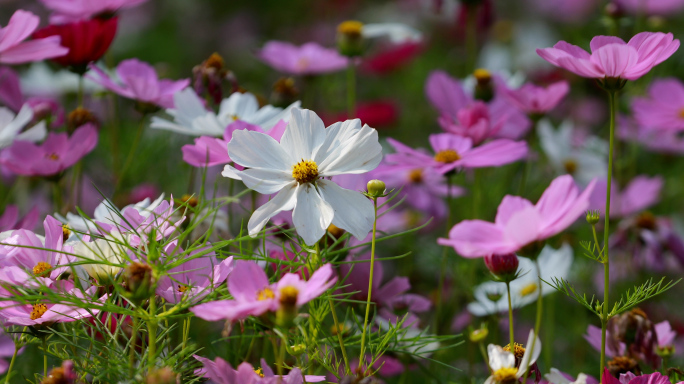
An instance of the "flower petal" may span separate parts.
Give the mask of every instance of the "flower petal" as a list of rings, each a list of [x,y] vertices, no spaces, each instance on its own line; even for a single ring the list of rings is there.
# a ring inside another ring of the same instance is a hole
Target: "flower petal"
[[[312,184],[308,183],[298,187],[296,192],[295,205],[293,212],[293,222],[296,228],[297,232],[304,240],[307,245],[314,245],[325,233],[327,229],[332,222],[334,215],[334,209],[324,200],[323,200]]]
[[[334,212],[334,216],[331,223],[338,227],[346,230],[360,240],[364,239],[372,229],[374,218],[374,211],[373,204],[369,199],[359,192],[342,188],[333,182],[328,180],[320,179],[317,183],[319,191],[322,197],[332,208]]]
[[[281,139],[281,146],[287,153],[295,164],[301,160],[313,160],[316,152],[326,139],[326,134],[325,127],[322,120],[312,111],[304,109],[294,108],[286,130]]]
[[[256,210],[252,215],[248,223],[248,228],[250,236],[256,236],[266,224],[270,218],[282,211],[290,210],[294,208],[297,201],[296,193],[298,188],[296,182],[292,182],[292,183],[282,188],[276,196],[268,202]]]

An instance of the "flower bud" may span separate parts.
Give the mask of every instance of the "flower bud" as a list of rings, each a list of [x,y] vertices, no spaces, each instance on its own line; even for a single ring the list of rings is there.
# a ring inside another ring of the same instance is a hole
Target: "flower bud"
[[[277,311],[276,316],[276,325],[287,328],[291,326],[298,313],[297,302],[299,292],[297,288],[293,286],[286,286],[279,289],[280,297],[279,299],[280,307]]]
[[[155,285],[155,280],[152,269],[149,265],[138,262],[134,262],[127,267],[124,274],[125,292],[126,297],[132,300],[144,300],[149,298],[154,295]]]
[[[295,85],[295,80],[291,77],[282,77],[276,81],[273,86],[271,96],[271,105],[284,108],[297,101],[299,95],[299,91]]]
[[[591,225],[596,225],[600,220],[600,212],[597,210],[588,210],[586,214],[586,221]]]
[[[306,345],[304,344],[298,344],[294,345],[289,348],[289,352],[292,356],[297,357],[301,355],[306,352]]]
[[[500,255],[498,254],[488,255],[484,257],[485,264],[491,273],[498,279],[504,281],[509,282],[515,279],[519,263],[518,257],[512,253]]]
[[[88,123],[91,123],[99,127],[99,122],[96,116],[89,110],[82,107],[78,107],[68,114],[67,121],[68,131],[73,132],[77,128]]]
[[[367,183],[367,187],[368,195],[369,195],[374,198],[381,197],[385,194],[386,186],[384,182],[380,180],[374,179],[375,180],[371,180]]]
[[[185,204],[190,207],[192,208],[196,207],[199,203],[199,200],[193,195],[185,194],[181,197],[180,202],[181,204]]]
[[[482,69],[476,69],[473,74],[476,80],[476,84],[474,92],[475,99],[480,100],[487,102],[494,98],[494,90],[492,84],[492,79],[491,74],[488,70]]]
[[[164,367],[159,369],[153,370],[148,374],[145,380],[145,384],[175,384],[177,381],[177,376],[170,367]]]
[[[358,21],[346,21],[339,24],[337,28],[337,37],[338,49],[341,54],[348,57],[354,57],[361,56],[363,52],[363,35],[362,37],[363,24]]]
[[[223,81],[227,80],[231,85],[233,93],[238,87],[237,81],[232,72],[225,68],[225,64],[223,58],[217,53],[213,53],[208,59],[193,68],[193,87],[198,95],[202,95],[206,92],[211,100],[216,104],[219,104],[223,98]]]
[[[483,323],[480,328],[472,330],[469,333],[469,340],[474,343],[478,343],[483,341],[487,338],[488,334],[488,330],[485,323]]]
[[[676,351],[674,344],[669,346],[661,347],[660,346],[656,347],[656,354],[661,357],[664,358],[668,358],[674,355]]]

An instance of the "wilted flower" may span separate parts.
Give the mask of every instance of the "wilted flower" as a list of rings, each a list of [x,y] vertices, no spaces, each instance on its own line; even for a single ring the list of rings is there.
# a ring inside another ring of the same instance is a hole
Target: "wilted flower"
[[[30,12],[22,10],[16,10],[5,27],[0,27],[0,64],[20,64],[63,56],[69,51],[65,44],[60,45],[60,38],[47,35],[38,35],[34,33],[34,40],[23,42],[38,26],[40,21],[39,17]]]

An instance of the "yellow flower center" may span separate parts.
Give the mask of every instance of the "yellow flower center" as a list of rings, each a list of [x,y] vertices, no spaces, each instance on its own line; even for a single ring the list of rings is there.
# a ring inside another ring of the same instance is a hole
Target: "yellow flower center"
[[[491,74],[488,70],[480,68],[477,68],[473,73],[473,75],[478,82],[488,81],[491,80]]]
[[[62,227],[63,237],[63,241],[65,241],[70,237],[71,233],[71,231],[68,224],[64,224]]]
[[[31,320],[35,320],[42,317],[44,313],[48,310],[47,306],[44,304],[35,304],[37,305],[33,305],[33,308],[30,314],[30,318]]]
[[[258,368],[254,369],[254,372],[261,377],[264,377],[264,375],[262,371],[262,368]]]
[[[281,288],[280,289],[280,303],[286,306],[295,306],[297,302],[298,293],[298,289],[292,286],[286,286]]]
[[[535,283],[531,283],[527,285],[520,290],[520,294],[523,296],[527,296],[533,293],[537,290],[537,284]]]
[[[345,21],[339,24],[337,28],[337,32],[347,36],[360,37],[362,32],[363,27],[363,23],[358,21],[350,20],[349,21]]]
[[[262,301],[275,298],[275,293],[269,288],[265,288],[257,293],[257,300]]]
[[[420,169],[415,169],[409,172],[409,178],[411,182],[417,184],[422,182],[423,180],[423,171]]]
[[[235,121],[239,120],[239,116],[234,114],[230,116],[233,121]]]
[[[40,276],[44,275],[52,269],[51,265],[45,262],[38,262],[34,267],[32,271],[35,276]]]
[[[445,164],[454,162],[460,159],[461,158],[459,154],[454,150],[450,149],[446,150],[444,150],[439,152],[435,155],[434,160],[438,162],[445,163]]]
[[[520,359],[524,356],[525,350],[526,349],[522,346],[523,345],[518,343],[514,343],[514,349],[513,353],[516,358],[516,359]],[[503,349],[505,351],[511,352],[510,344],[504,346]]]
[[[54,153],[46,155],[46,157],[50,160],[55,161],[59,160],[59,156],[57,154]]]
[[[577,162],[572,159],[566,159],[563,164],[565,169],[568,174],[573,175],[577,170],[578,166]]]
[[[682,108],[679,112],[679,116],[680,118],[684,118],[684,108]]]
[[[183,293],[187,291],[188,290],[188,286],[183,285],[178,287],[178,291],[179,293]]]
[[[295,180],[300,184],[314,182],[319,176],[317,164],[311,160],[306,160],[302,159],[300,162],[293,166],[292,175]]]
[[[493,376],[496,383],[506,384],[511,383],[515,383],[517,380],[516,375],[519,369],[512,367],[510,368],[501,368],[493,372]]]

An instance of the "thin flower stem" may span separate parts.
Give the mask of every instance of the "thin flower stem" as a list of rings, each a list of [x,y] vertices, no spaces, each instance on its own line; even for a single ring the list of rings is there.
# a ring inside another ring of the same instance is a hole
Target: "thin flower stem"
[[[156,301],[154,296],[150,300],[149,309],[148,309],[150,317],[147,321],[148,327],[148,336],[149,340],[148,347],[148,372],[153,369],[155,363],[156,353],[156,334],[157,330],[156,309]]]
[[[137,319],[134,315],[132,318],[132,332],[129,347],[129,378],[132,380],[135,374],[135,351],[137,340],[137,332],[138,330]]]
[[[343,355],[343,359],[345,364],[345,370],[346,374],[351,374],[351,370],[347,354],[342,335],[343,331],[339,324],[338,318],[334,307],[332,299],[329,298],[328,300],[333,318],[335,328],[337,332],[338,341]]]
[[[118,191],[119,190],[124,179],[127,171],[132,163],[134,157],[140,142],[145,126],[145,115],[143,115],[140,121],[138,129],[132,145],[130,149],[125,162],[120,172],[119,177],[116,181],[116,186],[115,190]]]
[[[482,341],[481,340],[478,344],[480,352],[481,353],[484,360],[487,365],[488,369],[489,367],[489,361],[486,350]]]
[[[44,377],[47,377],[48,357],[46,336],[44,336],[42,340],[42,345],[44,353]]]
[[[347,110],[349,119],[353,119],[356,114],[356,80],[354,59],[353,58],[349,60],[349,64],[347,70]]]
[[[507,292],[508,298],[508,305],[509,323],[509,327],[510,349],[513,353],[515,351],[514,346],[515,346],[514,341],[514,329],[513,314],[513,310],[511,300],[510,282],[506,281]]]
[[[532,346],[525,346],[525,348],[529,348],[531,352],[534,351],[537,338],[538,338],[542,320],[543,300],[543,296],[541,291],[542,285],[541,272],[537,254],[537,258],[535,258],[535,262],[536,272],[538,276],[538,288],[537,286],[538,293],[536,315],[535,326],[534,331],[535,337],[532,342]],[[526,370],[523,382],[527,382],[527,378],[530,373],[529,366],[528,367],[524,367]],[[513,351],[513,347],[511,350]]]
[[[59,184],[61,180],[56,180],[52,183],[53,189],[53,202],[55,211],[62,213],[63,203],[62,193],[61,188]]]
[[[441,262],[440,277],[439,275],[438,288],[436,298],[436,304],[437,304],[434,324],[435,332],[439,333],[439,326],[442,308],[442,300],[443,302],[442,294],[444,286],[446,274],[447,264],[448,247],[443,247],[442,251]],[[452,225],[452,215],[451,208],[453,196],[452,195],[452,183],[453,181],[451,176],[447,175],[446,179],[447,185],[447,216],[446,231],[447,237]]]
[[[15,343],[15,347],[14,352],[12,356],[8,370],[6,374],[5,384],[9,383],[10,378],[18,352],[20,348],[21,336],[20,339],[16,342]]]
[[[83,74],[80,74],[78,80],[78,90],[77,97],[78,107],[83,107],[84,93],[84,78]]]
[[[596,248],[597,248],[599,253],[599,257],[602,261],[603,255],[603,251],[600,246],[598,239],[596,230],[595,225],[592,225],[592,230]]]
[[[359,361],[362,362],[364,361],[365,346],[365,342],[370,308],[371,297],[372,293],[374,266],[375,249],[376,241],[377,212],[378,210],[377,197],[373,197],[374,211],[374,219],[372,235],[371,246],[371,260],[368,291],[363,329],[361,343],[361,347]]]
[[[617,105],[616,91],[608,90],[610,110],[609,155],[608,160],[607,185],[604,224],[603,264],[604,268],[604,298],[602,306],[602,314],[601,318],[602,328],[602,334],[600,370],[600,378],[602,375],[604,365],[605,367],[606,351],[606,333],[608,320],[609,294],[609,233],[610,203],[611,191],[614,143],[615,120]]]

